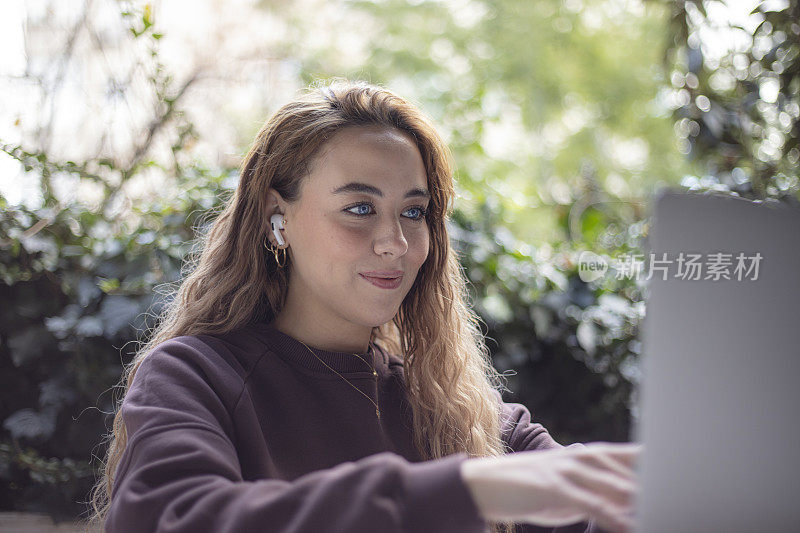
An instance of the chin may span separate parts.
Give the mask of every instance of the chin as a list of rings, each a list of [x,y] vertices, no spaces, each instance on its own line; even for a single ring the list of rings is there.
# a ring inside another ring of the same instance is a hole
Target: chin
[[[368,326],[372,328],[380,326],[384,324],[393,320],[397,313],[398,309],[396,308],[391,311],[383,312],[377,311],[368,315],[366,319],[363,323]]]

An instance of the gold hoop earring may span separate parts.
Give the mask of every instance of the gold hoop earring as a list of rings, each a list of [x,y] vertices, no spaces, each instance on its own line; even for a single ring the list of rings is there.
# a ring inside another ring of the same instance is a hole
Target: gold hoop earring
[[[265,248],[273,253],[278,268],[282,268],[286,262],[286,252],[285,248],[281,248],[274,245],[270,242],[265,235],[264,244]],[[283,262],[280,261],[278,257],[278,251],[282,252],[283,258]]]

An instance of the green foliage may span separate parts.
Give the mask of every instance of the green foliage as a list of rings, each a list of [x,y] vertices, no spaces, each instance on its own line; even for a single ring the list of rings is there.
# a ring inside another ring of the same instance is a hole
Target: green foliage
[[[711,53],[700,39],[701,33],[720,24],[708,14],[721,3],[694,0],[685,3],[684,8],[673,10],[670,26],[674,40],[664,57],[667,66],[672,68],[671,82],[677,104],[674,114],[676,129],[686,153],[698,162],[702,177],[687,176],[684,181],[686,186],[727,191],[749,198],[780,198],[800,195],[800,56],[800,3],[760,2],[749,15],[754,28],[747,28],[732,24],[722,24],[721,29],[729,31],[742,44],[720,55],[707,56]]]
[[[581,197],[588,179],[617,196],[636,197],[646,194],[657,184],[675,184],[693,168],[676,149],[669,109],[660,109],[655,100],[659,90],[668,81],[660,64],[663,47],[653,45],[652,36],[666,34],[669,10],[659,3],[648,3],[640,10],[626,10],[620,3],[576,0],[545,0],[534,2],[512,0],[470,1],[454,6],[446,2],[348,1],[351,16],[368,14],[371,25],[366,34],[366,60],[351,69],[333,45],[301,59],[305,80],[344,74],[371,79],[418,100],[446,133],[457,164],[463,207],[473,213],[490,196],[505,208],[504,223],[520,239],[534,245],[568,238],[554,222],[556,211]],[[301,31],[312,31],[303,21],[297,22]]]
[[[95,476],[88,459],[110,424],[114,405],[113,388],[121,377],[122,364],[130,361],[137,333],[153,325],[153,315],[162,303],[160,286],[179,280],[182,259],[189,253],[196,231],[202,229],[203,215],[216,207],[235,181],[235,173],[216,173],[198,166],[184,176],[179,194],[173,201],[166,198],[136,206],[130,220],[111,219],[77,204],[35,210],[5,205],[0,218],[0,300],[10,303],[0,308],[0,363],[2,367],[0,461],[3,501],[15,510],[46,511],[60,518],[72,518],[84,509],[75,504],[85,500]],[[40,164],[50,166],[44,158]]]
[[[637,359],[641,344],[636,338],[644,315],[644,291],[638,279],[621,276],[609,269],[603,277],[587,283],[578,276],[578,256],[586,248],[582,243],[566,242],[534,248],[516,239],[503,225],[501,207],[484,203],[479,217],[469,217],[457,210],[451,231],[470,285],[476,309],[484,320],[495,366],[502,372],[509,372],[508,387],[513,393],[507,397],[531,407],[537,417],[559,440],[567,443],[593,440],[624,441],[629,439],[631,396],[638,379]],[[621,245],[612,244],[602,254],[609,263],[619,254],[637,250],[640,237],[635,227],[624,232],[628,240]]]

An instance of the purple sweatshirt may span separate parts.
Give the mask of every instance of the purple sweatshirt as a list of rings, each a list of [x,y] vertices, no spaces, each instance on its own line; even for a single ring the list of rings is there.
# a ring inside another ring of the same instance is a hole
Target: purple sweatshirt
[[[317,359],[302,343],[265,323],[258,323],[224,335],[181,336],[162,343],[144,359],[121,406],[129,441],[117,469],[106,528],[108,533],[170,532],[379,533],[483,533],[487,528],[458,469],[468,455],[460,453],[424,462],[412,444],[411,411],[405,395],[402,361],[373,343],[365,362],[351,354],[314,349],[314,353],[380,406],[380,421],[371,402]],[[503,403],[503,437],[514,451],[561,448],[542,425],[531,422],[530,412],[521,404]],[[594,522],[558,528],[523,526],[521,532],[599,532]],[[366,363],[374,364],[378,380]]]

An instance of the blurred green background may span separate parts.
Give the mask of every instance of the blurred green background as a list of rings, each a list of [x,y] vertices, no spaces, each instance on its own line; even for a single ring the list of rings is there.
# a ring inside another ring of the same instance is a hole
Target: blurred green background
[[[0,134],[0,494],[1,510],[40,512],[65,521],[83,514],[120,389],[115,387],[143,329],[152,324],[164,286],[179,279],[182,259],[237,181],[237,166],[264,120],[306,83],[339,75],[385,85],[418,104],[440,128],[455,156],[459,196],[451,227],[497,369],[508,373],[507,401],[523,402],[560,443],[630,440],[639,384],[640,324],[645,315],[646,281],[613,275],[614,271],[587,283],[578,276],[578,255],[587,249],[608,259],[646,249],[649,200],[660,187],[788,201],[797,200],[800,152],[800,13],[796,2],[759,2],[602,0],[302,1],[155,3],[104,0],[93,2],[29,2],[8,15],[5,49]]]

